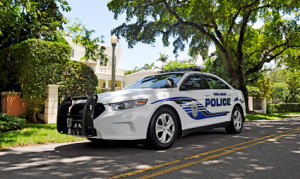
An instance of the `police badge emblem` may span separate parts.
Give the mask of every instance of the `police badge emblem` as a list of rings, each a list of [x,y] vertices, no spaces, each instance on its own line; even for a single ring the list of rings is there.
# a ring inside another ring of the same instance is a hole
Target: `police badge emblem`
[[[192,113],[193,117],[196,118],[198,114],[198,104],[195,102],[194,101],[191,105]]]

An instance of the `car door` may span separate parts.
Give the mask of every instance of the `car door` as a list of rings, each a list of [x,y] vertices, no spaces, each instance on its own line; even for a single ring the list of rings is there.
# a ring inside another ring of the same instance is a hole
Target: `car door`
[[[212,118],[209,112],[205,108],[205,99],[209,98],[211,95],[209,87],[203,76],[199,73],[195,73],[188,76],[187,76],[181,84],[179,88],[179,92],[181,97],[181,104],[182,109],[184,112],[186,128],[193,128],[208,125],[213,123],[211,119]]]
[[[232,89],[218,77],[212,75],[206,74],[204,77],[209,86],[210,90],[209,94],[211,95],[209,97],[205,99],[205,108],[210,112],[214,114],[215,114],[216,119],[215,121],[219,123],[229,121],[231,116],[230,113],[232,109],[232,105],[233,99]]]

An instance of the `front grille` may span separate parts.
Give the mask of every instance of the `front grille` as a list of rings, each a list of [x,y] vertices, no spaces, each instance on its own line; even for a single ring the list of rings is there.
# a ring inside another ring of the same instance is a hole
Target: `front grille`
[[[101,103],[97,103],[95,107],[94,114],[94,119],[101,115],[105,110],[105,108],[103,104]]]
[[[74,104],[71,108],[69,118],[67,118],[67,122],[68,134],[72,135],[83,136],[83,114],[85,103],[77,103],[79,104]],[[94,119],[101,115],[105,110],[105,108],[103,104],[101,103],[97,103],[94,110]]]
[[[68,125],[68,134],[70,135],[74,135],[83,136],[83,128],[82,119],[77,119],[73,117],[74,118],[70,118],[66,119],[69,121],[67,121]]]

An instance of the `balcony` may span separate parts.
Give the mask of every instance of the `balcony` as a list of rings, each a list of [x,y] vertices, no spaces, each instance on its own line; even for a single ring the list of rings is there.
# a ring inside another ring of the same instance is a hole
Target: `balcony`
[[[111,67],[105,66],[96,66],[96,70],[95,71],[96,73],[100,73],[111,74],[112,72],[112,71]],[[116,71],[116,75],[124,75],[124,70],[122,69],[116,68],[115,73]]]

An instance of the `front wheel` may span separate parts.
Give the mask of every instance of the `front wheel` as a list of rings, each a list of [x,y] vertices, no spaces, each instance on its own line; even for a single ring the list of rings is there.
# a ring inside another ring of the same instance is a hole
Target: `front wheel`
[[[151,147],[152,147],[156,149],[166,149],[172,146],[175,141],[177,137],[178,131],[178,124],[176,115],[173,114],[172,110],[171,110],[167,108],[162,108],[157,111],[154,114],[151,119],[148,129],[147,140]]]
[[[233,134],[237,134],[241,133],[243,126],[244,118],[243,120],[242,110],[238,107],[234,107],[233,111],[232,112],[231,121],[229,126],[225,128],[227,133]]]

